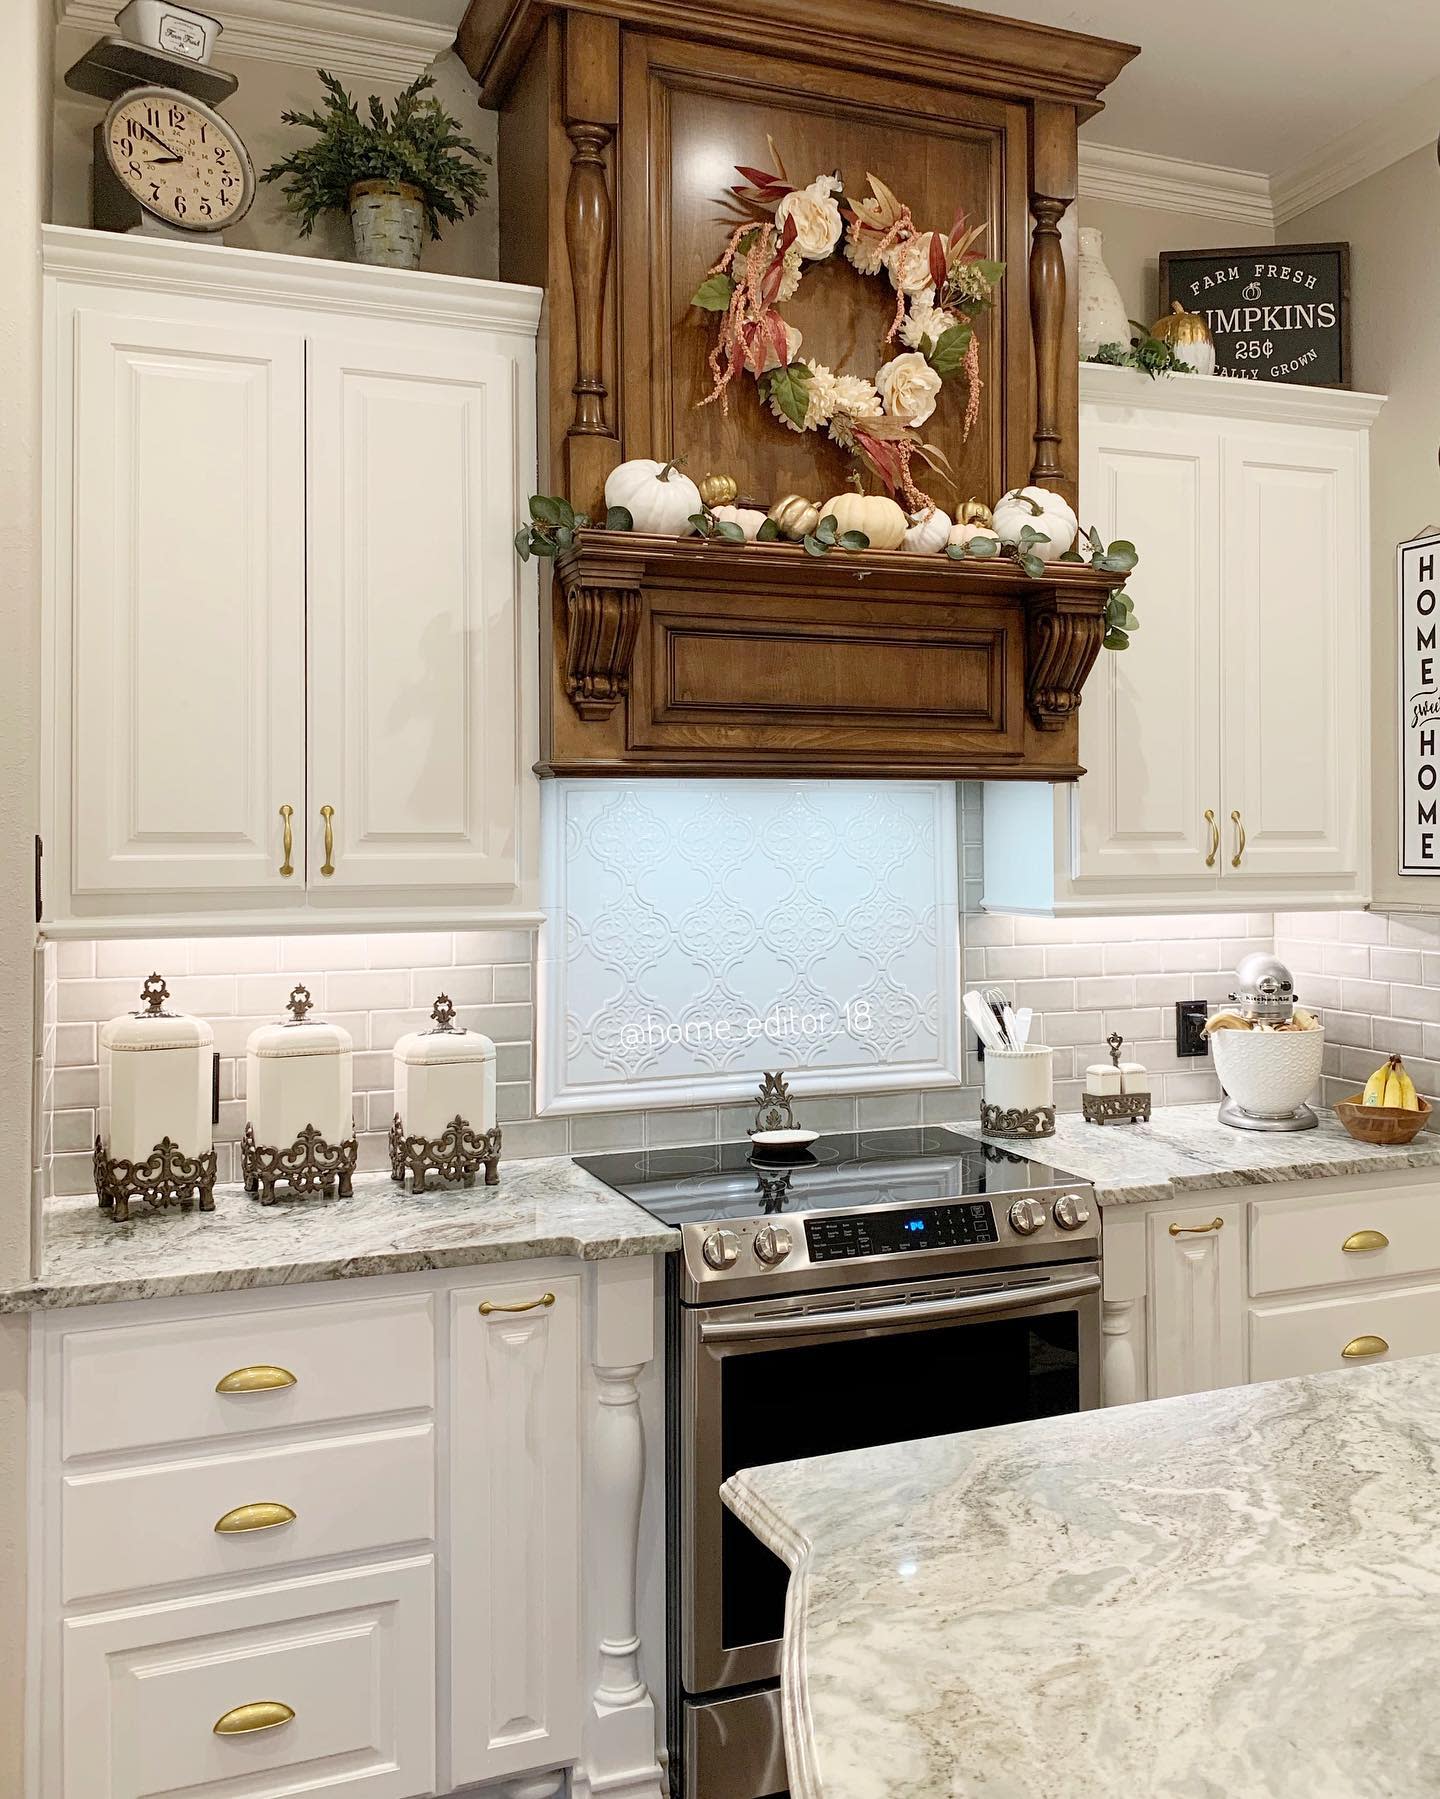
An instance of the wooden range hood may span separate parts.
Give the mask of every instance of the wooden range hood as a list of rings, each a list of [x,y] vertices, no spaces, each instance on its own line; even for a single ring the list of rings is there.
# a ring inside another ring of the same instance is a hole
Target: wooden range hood
[[[685,455],[689,473],[729,472],[747,495],[840,492],[849,464],[823,435],[782,429],[746,379],[729,410],[703,408],[711,334],[688,300],[727,236],[721,202],[735,163],[766,164],[768,134],[796,180],[838,169],[854,187],[872,170],[908,200],[921,224],[947,224],[957,207],[992,222],[995,254],[1008,265],[996,304],[978,323],[984,382],[980,417],[966,442],[952,392],[925,429],[950,457],[960,498],[1036,481],[1076,497],[1078,401],[1074,268],[1077,131],[1133,47],[919,0],[475,0],[457,40],[486,105],[499,108],[501,276],[546,288],[548,335],[541,396],[541,488],[596,513],[607,473],[628,457]],[[556,567],[542,644],[542,774],[876,774],[1064,780],[1078,776],[1078,693],[1100,649],[1104,600],[1117,580],[1071,563],[1031,581],[1019,569],[881,552],[810,557],[795,545],[725,545],[590,531]],[[813,270],[786,312],[810,356],[866,373],[885,358],[886,296],[837,257]]]

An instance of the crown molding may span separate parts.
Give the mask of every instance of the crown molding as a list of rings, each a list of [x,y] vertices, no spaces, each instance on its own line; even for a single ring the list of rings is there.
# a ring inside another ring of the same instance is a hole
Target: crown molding
[[[227,0],[218,55],[230,55],[312,68],[322,66],[336,74],[402,84],[420,74],[439,55],[454,46],[455,27],[422,22],[393,13],[363,10],[328,0]],[[55,0],[57,23],[109,35],[114,33],[119,0]]]
[[[1307,158],[1271,179],[1276,224],[1283,224],[1423,148],[1435,145],[1440,114],[1440,79],[1426,83],[1379,116],[1338,137]]]
[[[1263,174],[1200,163],[1081,140],[1079,148],[1079,190],[1081,199],[1103,200],[1236,222],[1253,230],[1272,231],[1275,222],[1270,179]]]
[[[1100,364],[1081,363],[1079,389],[1081,403],[1245,420],[1362,430],[1372,423],[1389,396],[1353,390],[1186,374],[1154,379],[1139,371]]]

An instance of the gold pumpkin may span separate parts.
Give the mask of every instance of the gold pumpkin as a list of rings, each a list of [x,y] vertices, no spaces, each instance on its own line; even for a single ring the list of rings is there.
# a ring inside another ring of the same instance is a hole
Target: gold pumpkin
[[[769,516],[782,536],[798,542],[817,527],[820,519],[820,511],[816,503],[797,494],[781,496],[769,510]]]
[[[707,506],[714,507],[733,503],[737,499],[738,485],[734,478],[726,475],[710,474],[703,478],[699,485],[700,497]]]
[[[1203,315],[1187,312],[1180,300],[1174,300],[1170,313],[1155,322],[1152,328],[1152,336],[1168,344],[1178,358],[1202,375],[1214,374],[1215,350],[1212,334]]]
[[[834,496],[825,503],[822,515],[835,516],[837,536],[853,530],[863,532],[868,538],[871,549],[892,550],[900,548],[903,543],[908,524],[905,514],[894,500],[881,496],[871,496],[852,491]]]
[[[993,514],[990,507],[972,496],[961,506],[956,523],[960,525],[971,524],[989,528],[993,523]]]

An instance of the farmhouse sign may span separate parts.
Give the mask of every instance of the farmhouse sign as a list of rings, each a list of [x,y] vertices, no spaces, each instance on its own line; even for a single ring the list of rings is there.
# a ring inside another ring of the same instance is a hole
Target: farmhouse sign
[[[1397,552],[1400,640],[1400,736],[1401,800],[1399,873],[1404,874],[1440,874],[1440,637],[1440,532],[1401,543]]]
[[[1344,244],[1262,246],[1258,248],[1162,253],[1159,258],[1161,314],[1168,312],[1174,299],[1205,317],[1216,346],[1216,376],[1337,387],[1349,385],[1349,247]]]

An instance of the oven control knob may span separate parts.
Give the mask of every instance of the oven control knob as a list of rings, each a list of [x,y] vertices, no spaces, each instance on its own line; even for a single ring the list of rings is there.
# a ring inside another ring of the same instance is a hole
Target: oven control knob
[[[1061,1229],[1071,1231],[1078,1229],[1089,1222],[1091,1214],[1080,1195],[1066,1194],[1057,1199],[1053,1208],[1054,1223]]]
[[[792,1248],[791,1232],[784,1225],[764,1225],[757,1230],[753,1245],[756,1258],[765,1266],[772,1267],[784,1260]]]
[[[1024,1198],[1013,1203],[1009,1210],[1008,1218],[1011,1228],[1019,1235],[1028,1236],[1040,1230],[1047,1221],[1047,1211],[1040,1202],[1032,1198]]]
[[[727,1270],[735,1265],[739,1254],[739,1239],[733,1231],[722,1229],[710,1233],[704,1240],[702,1247],[703,1258],[710,1268],[717,1271]]]

